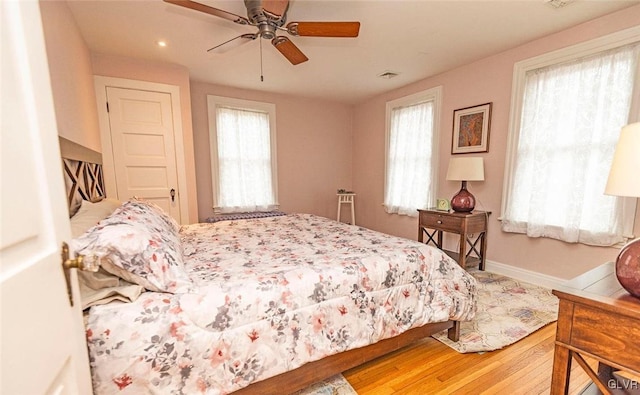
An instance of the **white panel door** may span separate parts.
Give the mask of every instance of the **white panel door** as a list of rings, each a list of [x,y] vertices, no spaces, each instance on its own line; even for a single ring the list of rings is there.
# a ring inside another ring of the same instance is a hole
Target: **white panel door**
[[[106,87],[107,97],[117,192],[117,197],[123,201],[135,196],[154,202],[181,223],[174,137],[174,128],[170,93],[110,87]]]
[[[2,108],[0,126],[1,221],[0,246],[0,394],[91,394],[91,385],[85,335],[79,303],[71,307],[62,270],[60,250],[62,241],[70,239],[70,230],[52,95],[38,1],[1,1],[0,5]],[[75,273],[73,273],[74,295],[78,297]]]

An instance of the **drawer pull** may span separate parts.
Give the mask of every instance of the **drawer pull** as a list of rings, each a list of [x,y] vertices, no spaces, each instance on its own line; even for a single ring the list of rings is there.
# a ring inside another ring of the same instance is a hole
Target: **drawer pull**
[[[442,221],[441,220],[437,220],[438,225],[439,224],[442,224]]]

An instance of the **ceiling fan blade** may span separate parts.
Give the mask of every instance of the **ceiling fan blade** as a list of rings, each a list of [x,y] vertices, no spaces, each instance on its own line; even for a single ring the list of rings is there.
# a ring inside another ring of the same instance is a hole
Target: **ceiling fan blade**
[[[242,45],[251,41],[255,40],[258,36],[258,34],[244,34],[239,36],[238,36],[211,48],[206,51],[209,52],[213,51],[216,53],[225,53]],[[232,45],[225,45],[230,44]]]
[[[287,10],[289,4],[289,0],[262,0],[262,7],[264,12],[270,15],[275,19],[281,19],[285,14]]]
[[[294,36],[305,36],[328,37],[357,37],[359,33],[360,22],[292,22],[287,25],[287,31]]]
[[[188,0],[164,0],[165,2],[205,13],[226,19],[242,25],[249,25],[250,23],[248,19],[244,17],[219,9],[212,7],[196,2]]]
[[[287,37],[282,36],[278,36],[271,41],[274,46],[294,65],[302,63],[309,59],[292,43]]]

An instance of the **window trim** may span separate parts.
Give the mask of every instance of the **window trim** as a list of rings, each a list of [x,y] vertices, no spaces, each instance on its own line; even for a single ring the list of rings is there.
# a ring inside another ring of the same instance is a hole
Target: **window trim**
[[[400,107],[405,107],[429,101],[433,101],[433,112],[434,116],[433,123],[433,137],[432,142],[433,146],[432,159],[433,164],[432,171],[432,179],[434,180],[435,192],[432,196],[437,196],[439,188],[438,182],[439,166],[440,123],[442,103],[442,94],[443,88],[441,85],[386,102],[385,111],[385,124],[384,185],[382,206],[386,207],[385,197],[387,192],[388,182],[389,149],[390,143],[391,115],[393,109]],[[435,206],[435,200],[427,203],[428,207]],[[396,213],[392,214],[401,215]]]
[[[218,170],[217,123],[217,107],[228,107],[253,111],[259,111],[268,113],[269,117],[270,141],[272,182],[272,186],[274,197],[273,207],[278,209],[279,205],[278,194],[276,133],[276,105],[272,103],[262,102],[242,99],[211,95],[207,95],[208,121],[209,129],[210,161],[212,182],[213,200],[213,207],[214,213],[220,213],[222,211],[217,202],[219,189]]]
[[[552,65],[563,63],[636,42],[640,41],[640,26],[636,26],[604,36],[527,59],[515,63],[512,82],[512,89],[506,154],[505,158],[504,177],[500,214],[499,221],[504,218],[506,207],[506,203],[510,198],[510,193],[513,182],[514,165],[519,139],[520,121],[522,115],[526,73],[533,70]],[[631,101],[631,110],[629,116],[629,123],[640,120],[640,75],[636,75],[635,84]],[[635,212],[638,199],[634,198],[624,198],[625,211],[628,207],[629,212]],[[626,215],[624,228],[632,233],[634,225],[634,215]],[[624,236],[633,239],[633,235],[629,234]]]

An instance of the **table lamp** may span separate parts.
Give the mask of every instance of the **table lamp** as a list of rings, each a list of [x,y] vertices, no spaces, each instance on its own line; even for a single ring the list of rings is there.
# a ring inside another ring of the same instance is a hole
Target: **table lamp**
[[[446,179],[450,181],[462,181],[461,190],[451,199],[451,208],[457,212],[471,212],[475,207],[475,198],[467,189],[467,181],[484,181],[484,165],[482,157],[452,157],[449,162]]]
[[[609,195],[629,197],[640,197],[640,123],[634,123],[623,127],[615,151],[610,172],[605,190],[605,194]],[[633,296],[640,298],[640,237],[626,244],[621,250],[616,260],[616,275],[621,285]]]

